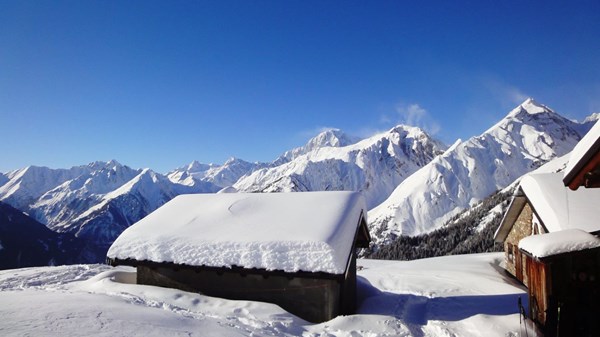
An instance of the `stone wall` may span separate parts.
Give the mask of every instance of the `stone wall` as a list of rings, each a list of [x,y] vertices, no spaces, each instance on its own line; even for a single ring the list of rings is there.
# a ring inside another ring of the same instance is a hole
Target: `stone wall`
[[[527,285],[526,266],[525,257],[520,254],[518,250],[518,243],[523,238],[532,235],[533,212],[529,202],[527,202],[511,229],[504,243],[504,248],[506,260],[506,268],[508,272]],[[521,265],[521,273],[517,273],[516,266]],[[521,259],[521,263],[518,263],[517,259]]]

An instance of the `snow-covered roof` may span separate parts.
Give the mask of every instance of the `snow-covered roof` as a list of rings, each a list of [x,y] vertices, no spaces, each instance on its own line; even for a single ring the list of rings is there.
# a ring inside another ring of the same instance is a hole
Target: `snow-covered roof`
[[[522,239],[518,244],[519,249],[526,251],[536,258],[543,258],[560,254],[585,250],[600,247],[600,238],[579,229],[569,229],[561,231],[538,235],[533,235]]]
[[[165,262],[195,266],[259,268],[269,270],[320,272],[344,274],[362,214],[366,218],[366,206],[364,198],[358,192],[297,192],[293,193],[237,193],[181,195],[175,198],[124,231],[111,246],[107,254],[110,259]]]
[[[546,228],[550,232],[555,232],[567,229],[577,228],[589,232],[600,231],[600,223],[597,218],[599,210],[598,206],[600,201],[600,189],[582,189],[573,191],[564,186],[561,180],[562,173],[540,173],[528,175],[522,179],[520,186],[529,201]]]
[[[522,178],[519,187],[508,208],[503,219],[494,236],[496,242],[504,242],[525,204],[529,202],[546,229],[550,232],[555,232],[567,229],[577,228],[589,232],[600,231],[600,224],[595,217],[598,212],[598,203],[600,199],[600,189],[581,189],[574,191],[564,186],[561,180],[562,173],[545,173],[528,174]]]
[[[580,172],[584,167],[600,150],[600,120],[591,129],[581,140],[575,147],[571,153],[568,165],[565,170],[563,179],[565,185],[570,185],[576,176],[580,175]]]

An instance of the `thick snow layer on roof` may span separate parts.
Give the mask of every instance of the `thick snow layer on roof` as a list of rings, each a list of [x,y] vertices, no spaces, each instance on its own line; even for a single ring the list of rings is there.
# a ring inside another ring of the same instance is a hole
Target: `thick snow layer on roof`
[[[580,161],[584,160],[590,150],[596,142],[600,141],[600,122],[596,122],[596,123],[590,130],[581,140],[575,147],[571,153],[570,158],[564,173],[565,178],[569,175],[575,174],[578,172],[572,172]]]
[[[569,252],[573,252],[600,247],[600,238],[579,229],[569,229],[561,231],[538,235],[533,235],[522,239],[519,243],[519,248],[531,254],[535,257],[542,258]]]
[[[600,230],[600,223],[597,218],[600,196],[600,189],[580,189],[576,191],[572,191],[562,183],[562,173],[541,173],[527,175],[522,180],[520,185],[522,189],[546,228],[550,232],[554,232],[567,229],[578,228],[588,232],[594,232]]]
[[[144,260],[197,266],[258,268],[270,270],[321,272],[336,274],[344,274],[361,214],[367,215],[364,198],[357,192],[303,192],[299,193],[283,193],[255,194],[237,193],[180,195],[124,231],[111,246],[107,254],[109,258]]]

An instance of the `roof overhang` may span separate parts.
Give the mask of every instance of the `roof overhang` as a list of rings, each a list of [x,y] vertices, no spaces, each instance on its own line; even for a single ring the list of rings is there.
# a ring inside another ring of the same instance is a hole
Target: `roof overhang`
[[[581,140],[575,147],[571,153],[571,157],[564,173],[563,181],[564,185],[569,187],[571,190],[575,190],[581,186],[590,187],[600,187],[600,123],[597,122],[592,128]]]
[[[590,148],[590,153],[588,154],[575,164],[572,170],[566,173],[562,182],[572,190],[575,190],[581,186],[588,188],[600,187],[600,142],[596,148]]]
[[[117,266],[119,265],[135,267],[144,266],[152,269],[165,268],[173,270],[190,270],[198,272],[205,271],[214,272],[218,274],[229,273],[233,273],[243,275],[261,275],[265,277],[272,276],[280,276],[290,278],[334,279],[335,280],[343,280],[346,274],[334,274],[323,272],[311,272],[301,271],[289,272],[281,270],[268,270],[260,268],[246,268],[237,266],[225,267],[199,266],[194,266],[183,264],[177,264],[170,262],[157,262],[146,260],[125,259],[111,258],[107,258],[106,263],[112,266]]]
[[[502,220],[500,225],[494,235],[494,241],[499,243],[503,243],[506,239],[511,229],[524,207],[527,202],[527,198],[525,196],[522,192],[521,188],[516,189],[518,192],[514,195],[508,208]]]

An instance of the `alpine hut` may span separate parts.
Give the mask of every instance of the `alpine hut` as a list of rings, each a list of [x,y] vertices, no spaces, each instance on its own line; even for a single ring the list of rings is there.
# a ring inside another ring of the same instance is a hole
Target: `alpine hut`
[[[229,299],[264,301],[277,304],[286,310],[310,322],[323,322],[341,314],[355,313],[356,301],[356,248],[368,247],[370,240],[366,219],[366,202],[359,192],[299,192],[295,193],[236,193],[179,195],[123,232],[112,245],[106,255],[110,265],[127,265],[137,267],[137,283],[176,288]]]
[[[600,301],[599,283],[600,271],[600,240],[596,236],[600,230],[600,224],[595,217],[600,199],[600,189],[585,189],[574,191],[564,186],[561,173],[533,173],[523,178],[495,235],[495,241],[504,243],[506,270],[517,278],[528,288],[529,305],[529,314],[532,320],[538,324],[546,336],[581,336],[587,336],[587,332],[594,331],[598,320],[590,320],[590,315],[598,315],[598,305]],[[593,306],[588,302],[591,298],[594,302]]]

